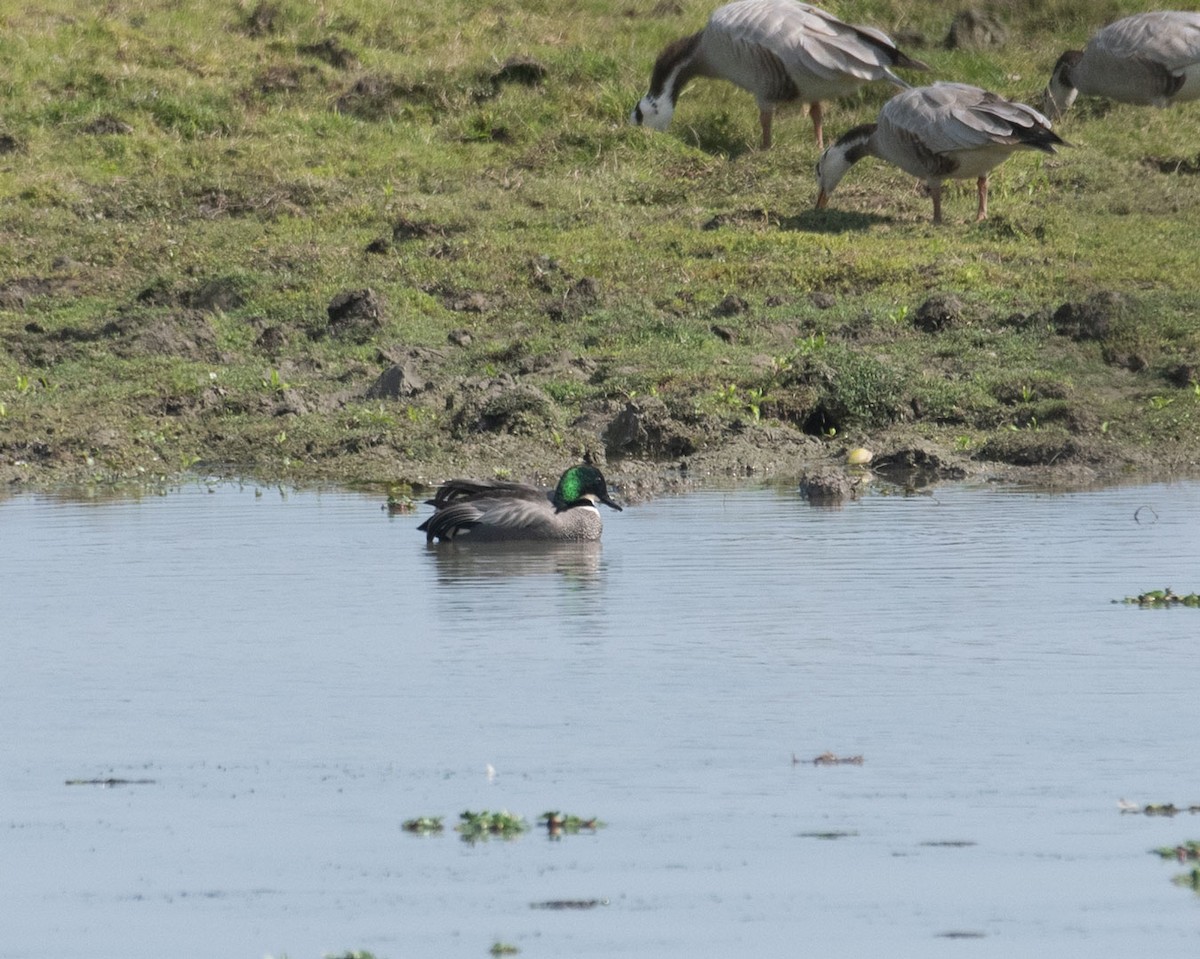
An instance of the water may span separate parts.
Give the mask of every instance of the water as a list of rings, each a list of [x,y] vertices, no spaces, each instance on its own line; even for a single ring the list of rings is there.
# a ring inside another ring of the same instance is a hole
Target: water
[[[1054,496],[993,488],[939,487],[932,496],[872,496],[837,511],[810,507],[788,489],[708,491],[608,512],[603,547],[548,549],[426,549],[415,516],[386,517],[371,497],[229,486],[101,505],[23,496],[0,503],[0,957],[317,956],[363,948],[380,956],[484,957],[495,941],[516,944],[524,957],[867,956],[1192,956],[1200,946],[1200,897],[1168,880],[1186,869],[1147,851],[1200,837],[1198,820],[1120,814],[1117,801],[1199,803],[1200,610],[1142,610],[1110,601],[1151,588],[1200,589],[1200,485],[1179,483]],[[405,818],[505,807],[533,822],[546,809],[602,818],[604,828],[553,842],[538,828],[512,842],[465,843],[453,832],[418,838],[399,829]],[[828,750],[864,763],[818,768],[807,761]],[[533,908],[558,900],[600,901],[593,908]],[[106,788],[69,779],[151,780]]]

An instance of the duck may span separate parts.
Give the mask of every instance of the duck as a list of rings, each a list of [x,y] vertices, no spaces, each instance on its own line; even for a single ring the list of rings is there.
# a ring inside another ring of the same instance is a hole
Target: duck
[[[600,540],[603,524],[597,505],[601,503],[619,512],[623,508],[611,498],[602,472],[591,464],[573,465],[563,472],[554,490],[514,482],[495,480],[454,479],[443,483],[427,503],[436,510],[417,529],[426,533],[427,543],[456,541],[485,542],[537,541],[566,543]]]
[[[703,30],[673,42],[661,51],[653,67],[649,90],[632,111],[630,122],[662,131],[670,125],[680,93],[694,77],[724,79],[754,94],[759,108],[763,150],[771,147],[773,114],[778,105],[797,101],[809,105],[818,150],[824,147],[822,101],[847,96],[866,83],[885,79],[901,89],[910,86],[892,71],[893,67],[927,71],[929,66],[902,53],[887,35],[873,27],[849,25],[822,9],[792,0],[738,0],[715,9]]]
[[[892,97],[881,109],[876,123],[860,125],[848,131],[822,153],[816,167],[818,190],[816,207],[825,208],[838,183],[853,164],[870,155],[894,164],[927,184],[932,198],[934,224],[942,224],[941,191],[945,178],[976,179],[978,196],[977,223],[987,217],[988,179],[990,171],[1019,149],[1033,149],[1052,154],[1066,142],[1052,131],[1050,121],[1033,107],[1006,99],[990,91],[960,83],[943,82],[908,89]]]
[[[1070,50],[1063,52],[1056,62],[1044,94],[1044,110],[1055,119],[1062,117],[1079,94],[1104,97],[1124,103],[1160,107],[1200,98],[1200,13],[1183,11],[1156,11],[1131,15],[1105,26],[1093,35],[1082,51]]]

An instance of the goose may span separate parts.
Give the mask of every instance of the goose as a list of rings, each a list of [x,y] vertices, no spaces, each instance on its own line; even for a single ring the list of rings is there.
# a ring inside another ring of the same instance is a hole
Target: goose
[[[1066,142],[1051,130],[1050,121],[1031,106],[1007,100],[994,93],[964,84],[946,82],[902,91],[883,105],[876,123],[854,127],[823,152],[816,166],[818,186],[817,208],[824,208],[842,177],[852,165],[869,154],[892,163],[928,184],[933,204],[933,223],[941,224],[941,186],[946,178],[977,178],[978,199],[977,222],[987,218],[988,173],[1017,149],[1028,148],[1050,153]]]
[[[797,101],[809,104],[818,149],[823,148],[822,101],[849,95],[868,82],[886,79],[901,89],[910,86],[890,70],[892,66],[927,71],[927,65],[900,52],[890,38],[876,28],[848,25],[824,10],[792,0],[738,0],[714,10],[704,30],[669,44],[655,60],[648,92],[632,111],[631,122],[661,131],[669,127],[680,92],[695,76],[724,79],[754,94],[759,108],[763,150],[771,147],[773,111],[779,104]]]
[[[589,465],[575,465],[565,471],[552,491],[524,484],[494,480],[455,479],[442,484],[428,504],[435,508],[435,513],[419,526],[418,530],[426,533],[427,543],[463,540],[474,542],[522,541],[571,542],[595,541],[601,537],[603,524],[596,504],[602,503],[620,512],[623,508],[610,498],[601,470]]]
[[[1046,113],[1056,119],[1063,115],[1079,94],[1105,97],[1125,103],[1166,107],[1175,102],[1200,99],[1200,13],[1179,11],[1158,11],[1138,14],[1115,21],[1096,32],[1082,51],[1065,51],[1056,63],[1044,94]]]

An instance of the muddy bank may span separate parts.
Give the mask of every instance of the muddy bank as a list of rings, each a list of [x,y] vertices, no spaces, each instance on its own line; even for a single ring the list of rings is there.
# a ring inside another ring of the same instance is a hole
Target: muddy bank
[[[76,486],[118,490],[167,484],[197,475],[296,485],[329,484],[417,495],[452,475],[504,476],[552,484],[565,465],[583,459],[600,465],[625,500],[632,502],[715,482],[792,482],[815,499],[853,498],[872,480],[918,489],[950,481],[995,481],[1071,489],[1122,482],[1144,482],[1200,475],[1200,451],[1194,446],[1158,450],[1060,431],[1000,431],[968,447],[948,430],[932,436],[906,423],[885,431],[818,437],[778,421],[747,422],[675,412],[657,397],[598,403],[568,424],[561,424],[561,412],[535,388],[512,380],[502,388],[458,385],[453,395],[437,397],[437,405],[455,411],[443,433],[417,451],[379,437],[377,442],[312,440],[307,455],[280,457],[276,449],[289,421],[329,419],[337,414],[308,410],[313,401],[281,392],[258,418],[248,419],[242,432],[231,432],[226,418],[212,415],[220,396],[174,409],[172,419],[191,428],[189,447],[208,445],[216,453],[170,468],[175,458],[160,431],[154,448],[130,432],[129,423],[99,419],[90,424],[86,441],[62,423],[37,436],[10,431],[1,442],[0,488],[12,492],[65,489]],[[398,390],[394,403],[421,377],[390,368],[368,387]],[[865,449],[872,455],[868,464],[851,465],[851,451]],[[336,411],[342,401],[332,396],[314,401]]]
[[[494,305],[479,291],[446,293],[464,325],[453,327],[438,348],[397,342],[393,308],[371,288],[348,289],[331,298],[323,314],[292,324],[228,317],[244,303],[236,282],[151,283],[126,309],[57,327],[32,319],[0,336],[0,345],[24,372],[0,397],[0,487],[10,490],[168,483],[190,474],[253,478],[260,481],[422,490],[456,474],[552,482],[572,461],[593,461],[633,500],[720,479],[795,482],[817,499],[855,496],[866,477],[916,487],[957,480],[996,480],[1065,488],[1200,474],[1200,438],[1191,421],[1200,398],[1196,367],[1182,350],[1157,347],[1131,335],[1156,315],[1127,298],[1106,294],[1026,315],[1000,317],[945,293],[925,298],[901,326],[878,329],[870,315],[828,333],[805,334],[813,320],[804,311],[758,335],[779,342],[776,353],[753,352],[741,342],[756,322],[746,303],[723,303],[705,331],[718,346],[709,367],[671,374],[588,347],[597,284],[574,277],[556,303],[571,334],[555,349],[499,323]],[[1006,348],[1032,340],[1069,371],[1005,374],[982,365],[970,337]],[[46,279],[3,286],[10,311],[22,311],[30,299],[63,292]],[[846,462],[853,448],[871,451],[865,471]],[[949,400],[937,393],[943,383],[969,383]],[[808,304],[821,315],[834,304]],[[625,384],[648,381],[642,392]]]

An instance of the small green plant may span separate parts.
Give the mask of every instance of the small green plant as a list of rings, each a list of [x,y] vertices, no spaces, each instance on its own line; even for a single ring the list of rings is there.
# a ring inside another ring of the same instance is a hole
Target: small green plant
[[[403,821],[401,828],[405,831],[422,835],[441,833],[444,829],[442,816],[423,816]]]
[[[730,383],[721,388],[716,391],[715,396],[718,401],[727,406],[736,407],[739,403],[737,388],[736,384]]]
[[[488,811],[473,812],[468,810],[460,814],[460,824],[455,827],[464,841],[472,844],[495,837],[510,840],[515,838],[528,830],[528,825],[522,817],[505,811],[494,812]]]
[[[764,391],[760,388],[751,388],[746,391],[746,405],[754,421],[759,423],[761,416],[761,405],[764,398]]]
[[[262,387],[272,393],[281,393],[291,388],[290,384],[283,380],[278,369],[272,369],[269,375],[261,380]]]
[[[1174,398],[1156,395],[1149,398],[1149,405],[1152,410],[1159,411],[1166,409],[1174,402]]]
[[[28,375],[22,374],[17,374],[16,379],[16,387],[19,393],[27,393],[30,388],[30,379]]]
[[[513,944],[497,941],[489,948],[489,953],[493,956],[515,955],[520,952],[519,948]]]
[[[810,356],[823,350],[826,345],[826,336],[822,333],[820,334],[813,334],[797,341],[794,349],[790,355],[792,360],[796,358]]]
[[[970,450],[974,444],[973,438],[967,435],[960,435],[955,438],[954,443],[956,450],[963,452]]]

